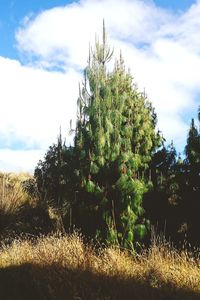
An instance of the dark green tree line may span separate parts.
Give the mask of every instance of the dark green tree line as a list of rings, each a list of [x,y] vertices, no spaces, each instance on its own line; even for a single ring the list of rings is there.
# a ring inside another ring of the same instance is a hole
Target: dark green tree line
[[[154,224],[159,232],[164,231],[166,236],[177,244],[182,243],[185,241],[198,246],[200,245],[200,239],[198,231],[200,224],[199,213],[200,215],[200,129],[195,124],[194,119],[192,119],[188,134],[187,143],[185,147],[185,158],[183,159],[177,157],[175,149],[173,146],[166,148],[164,147],[155,154],[151,163],[153,187],[151,191],[146,197],[144,204],[147,214],[152,224]]]

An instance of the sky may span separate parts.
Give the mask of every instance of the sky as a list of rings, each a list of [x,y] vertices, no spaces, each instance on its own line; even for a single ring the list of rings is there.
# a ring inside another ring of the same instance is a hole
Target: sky
[[[76,123],[76,105],[78,94],[78,87],[82,80],[83,69],[86,68],[89,45],[94,45],[95,34],[101,36],[102,20],[105,20],[110,45],[114,47],[114,56],[118,57],[121,50],[126,67],[130,69],[136,84],[141,92],[145,92],[155,108],[158,119],[157,127],[163,134],[167,143],[174,142],[178,152],[183,153],[191,118],[195,118],[200,101],[200,1],[184,0],[84,0],[77,1],[57,0],[0,0],[0,152],[0,171],[24,171],[33,172],[38,161],[43,158],[49,146],[55,143],[61,126],[63,136],[68,144],[73,143],[73,139],[68,135],[70,119],[72,119],[74,128]]]

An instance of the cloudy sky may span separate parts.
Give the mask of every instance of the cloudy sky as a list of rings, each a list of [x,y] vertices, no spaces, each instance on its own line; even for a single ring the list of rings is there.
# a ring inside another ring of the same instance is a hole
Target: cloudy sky
[[[172,139],[179,152],[183,151],[191,118],[196,116],[198,107],[200,103],[200,1],[184,0],[84,0],[77,1],[56,0],[0,0],[0,156],[0,171],[33,171],[36,164],[51,144],[55,142],[61,125],[63,135],[69,143],[71,142],[67,135],[71,118],[75,124],[78,84],[82,79],[82,71],[86,65],[87,61],[89,43],[93,45],[95,34],[101,34],[102,22],[104,17],[110,43],[114,46],[116,58],[122,50],[126,66],[130,68],[136,83],[141,91],[145,90],[149,98],[153,103],[158,116],[158,126],[169,143]]]

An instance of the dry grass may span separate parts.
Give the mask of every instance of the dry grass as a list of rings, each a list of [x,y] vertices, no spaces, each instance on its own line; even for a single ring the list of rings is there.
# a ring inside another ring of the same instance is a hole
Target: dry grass
[[[21,173],[17,174],[13,173],[0,173],[0,213],[6,215],[13,215],[18,213],[20,209],[29,199],[27,194],[23,191],[21,183],[25,180],[31,177],[30,176],[29,174]]]
[[[41,233],[46,234],[54,230],[58,229],[57,222],[58,216],[56,215],[53,220],[47,207],[45,207],[37,197],[32,197],[25,191],[24,186],[24,181],[33,177],[29,174],[25,173],[0,173],[0,247],[3,242],[10,244],[15,237],[18,236],[25,237],[29,235],[38,235]]]
[[[10,247],[3,247],[0,253],[0,287],[2,299],[64,299],[88,299],[100,299],[104,300],[113,299],[135,299],[139,300],[146,299],[164,299],[168,300],[173,299],[200,299],[200,273],[199,258],[194,258],[186,251],[180,253],[163,244],[159,246],[155,245],[150,249],[137,256],[133,256],[126,252],[116,248],[108,248],[95,250],[95,247],[85,245],[82,239],[79,235],[75,234],[70,236],[61,236],[57,235],[45,237],[41,237],[36,241],[27,240],[25,241],[15,240]]]
[[[0,247],[0,299],[5,300],[29,300],[33,299],[41,300],[45,299],[50,300],[87,300],[91,299],[106,300],[117,299],[158,300],[200,299],[200,272],[199,257],[194,257],[186,250],[179,252],[163,242],[154,242],[151,248],[135,256],[118,248],[97,248],[91,245],[86,245],[80,235],[62,236],[57,234],[32,240],[28,239],[24,240],[17,239],[10,245]],[[48,222],[39,224],[45,215],[47,219],[57,218],[53,210],[45,212],[35,206],[22,189],[21,182],[30,177],[28,174],[6,174],[0,173],[0,234],[3,227],[7,235],[7,227],[16,229],[16,224],[20,223],[17,230],[31,230],[35,228],[36,232],[47,225]]]

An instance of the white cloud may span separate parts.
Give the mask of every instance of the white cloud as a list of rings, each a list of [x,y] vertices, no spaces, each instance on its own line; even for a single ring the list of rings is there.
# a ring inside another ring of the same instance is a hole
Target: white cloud
[[[1,171],[12,172],[22,172],[27,171],[33,173],[35,167],[40,159],[42,159],[44,155],[44,150],[16,150],[4,149],[0,149],[0,163]]]
[[[83,0],[78,3],[74,3],[63,7],[58,7],[45,11],[34,18],[25,18],[25,24],[17,31],[16,36],[19,48],[30,55],[36,55],[41,61],[45,60],[52,63],[53,62],[63,61],[67,64],[77,65],[81,68],[85,66],[89,42],[93,42],[95,33],[101,32],[102,24],[102,20],[105,19],[107,28],[111,37],[122,40],[127,44],[127,40],[135,43],[150,42],[157,36],[161,26],[173,17],[163,10],[159,9],[151,3],[143,1],[136,1],[126,0],[122,1],[106,0]]]
[[[171,36],[172,37],[176,40],[182,45],[187,48],[198,53],[200,53],[200,34],[199,30],[200,26],[200,17],[199,19],[200,11],[200,1],[196,0],[196,2],[184,13],[177,18],[175,19],[173,23],[169,23],[165,28],[163,28],[162,34]]]
[[[0,130],[1,138],[5,135],[9,146],[12,142],[13,130],[17,139],[22,139],[28,147],[38,145],[42,147],[46,147],[58,135],[60,125],[65,131],[69,124],[70,118],[75,117],[76,109],[76,100],[78,93],[78,82],[80,78],[78,74],[72,70],[66,73],[50,72],[20,65],[20,63],[16,61],[0,57],[0,76],[1,80],[0,97],[1,101],[0,120]]]
[[[200,23],[199,19],[200,7],[200,0],[186,12],[176,13],[158,8],[152,1],[126,0],[82,0],[75,3],[45,11],[34,17],[26,17],[23,23],[16,33],[17,44],[22,57],[35,67],[25,67],[16,62],[0,58],[0,75],[3,80],[3,92],[0,88],[0,96],[3,100],[3,112],[0,112],[0,134],[7,136],[8,142],[14,134],[25,141],[29,147],[37,144],[42,150],[54,141],[58,131],[59,125],[68,124],[70,116],[75,116],[77,95],[80,76],[77,71],[85,67],[87,59],[89,42],[93,44],[95,33],[101,33],[102,23],[104,17],[111,45],[114,45],[117,55],[122,50],[126,66],[131,68],[135,80],[141,90],[145,89],[149,98],[155,106],[159,121],[158,126],[170,143],[171,138],[179,148],[184,147],[188,125],[184,119],[195,116],[200,88]],[[47,71],[43,69],[52,67],[61,68],[64,72]]]
[[[13,156],[16,160],[17,166],[19,163],[18,158],[19,152],[14,151],[20,147],[20,143],[23,144],[23,148],[28,150],[32,149],[38,153],[35,149],[42,151],[46,150],[56,139],[58,135],[60,126],[65,137],[69,129],[70,118],[75,119],[76,111],[76,101],[78,93],[78,82],[81,76],[71,69],[66,73],[50,72],[29,67],[23,66],[18,62],[13,60],[7,59],[0,57],[0,83],[1,81],[0,96],[1,105],[0,114],[0,139],[3,143],[5,148],[14,149]],[[30,153],[30,162],[32,161],[32,152],[28,151],[25,157]],[[26,160],[28,169],[30,169],[31,164]],[[3,159],[0,154],[0,161]],[[0,162],[0,167],[3,168],[3,166]],[[22,159],[21,163],[25,167]],[[10,162],[11,155],[8,157]],[[6,159],[6,155],[2,156]],[[9,163],[5,160],[5,164]]]

